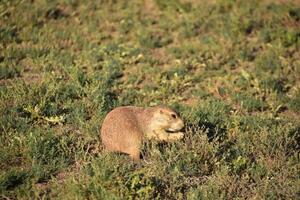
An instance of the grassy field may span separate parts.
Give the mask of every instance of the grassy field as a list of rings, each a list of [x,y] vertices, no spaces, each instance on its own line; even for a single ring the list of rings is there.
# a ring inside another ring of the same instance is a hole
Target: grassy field
[[[135,0],[129,1],[105,0],[101,1],[57,0],[50,1],[36,0],[1,0],[0,5],[0,199],[297,199],[300,195],[300,42],[300,2],[296,0],[253,0],[249,1],[235,0]],[[146,141],[142,149],[144,160],[137,166],[125,155],[105,153],[99,137],[99,129],[105,115],[116,106],[124,105],[151,106],[160,104],[167,105],[178,111],[186,123],[186,137],[182,140],[169,145]]]

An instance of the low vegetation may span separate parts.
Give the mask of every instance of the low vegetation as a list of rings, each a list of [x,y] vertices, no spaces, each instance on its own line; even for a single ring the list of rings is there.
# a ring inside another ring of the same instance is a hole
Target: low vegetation
[[[115,1],[111,0],[91,1],[67,0],[41,1],[3,0],[0,4],[0,198],[8,199],[296,199],[300,194],[299,160],[300,124],[300,5],[298,0],[255,0],[251,1],[229,0],[202,1],[192,0],[151,0]],[[139,165],[132,163],[126,155],[105,153],[99,137],[99,129],[104,116],[114,107],[122,105],[151,106],[160,104],[169,105],[180,113],[186,124],[186,135],[184,140],[169,144],[146,141],[142,150],[144,159]]]

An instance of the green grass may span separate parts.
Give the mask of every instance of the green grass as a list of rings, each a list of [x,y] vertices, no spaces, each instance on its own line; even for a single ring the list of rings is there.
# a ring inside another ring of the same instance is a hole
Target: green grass
[[[225,0],[207,1],[186,0],[108,1],[80,1],[74,0],[52,1],[13,1],[0,1],[0,181],[0,198],[13,199],[252,199],[296,199],[300,192],[299,166],[300,104],[300,8],[296,1],[289,0],[281,1],[256,0],[252,1]],[[148,141],[143,145],[142,152],[144,159],[139,165],[133,164],[127,156],[120,154],[111,154],[104,152],[99,135],[101,124],[106,114],[115,107],[123,105],[151,106],[160,104],[169,105],[180,113],[186,124],[186,135],[183,140],[170,144]]]

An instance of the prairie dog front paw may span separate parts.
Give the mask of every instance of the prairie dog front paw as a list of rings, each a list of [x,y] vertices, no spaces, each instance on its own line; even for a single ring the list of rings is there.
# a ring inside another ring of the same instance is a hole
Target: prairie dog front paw
[[[183,139],[184,135],[184,133],[183,132],[179,132],[177,133],[173,133],[169,135],[169,139],[172,140],[179,140]]]

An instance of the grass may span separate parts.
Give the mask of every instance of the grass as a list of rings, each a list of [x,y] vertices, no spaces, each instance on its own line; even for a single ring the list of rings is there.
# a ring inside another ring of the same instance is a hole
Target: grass
[[[0,196],[5,199],[112,199],[296,199],[300,192],[299,188],[300,80],[300,8],[296,1],[257,1],[219,0],[208,2],[192,0],[110,1],[80,1],[74,0],[52,1],[29,1],[13,0],[0,3]],[[104,153],[98,131],[106,114],[115,107],[123,105],[150,106],[160,104],[169,105],[180,113],[186,124],[186,137],[182,140],[169,145],[146,141],[142,150],[145,161],[138,165],[133,164],[126,155]]]

